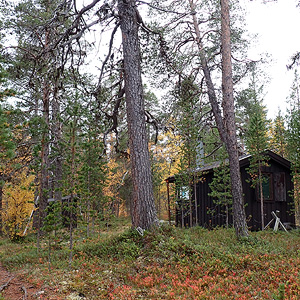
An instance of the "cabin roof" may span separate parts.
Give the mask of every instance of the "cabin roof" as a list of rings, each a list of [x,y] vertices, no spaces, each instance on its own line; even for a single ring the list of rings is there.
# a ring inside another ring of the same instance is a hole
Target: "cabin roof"
[[[290,161],[277,154],[270,150],[266,150],[268,151],[265,151],[265,155],[270,157],[270,159],[271,159],[289,169],[290,169],[291,165]],[[194,169],[192,173],[211,172],[216,168],[217,168],[221,165],[222,161],[217,161],[212,163],[204,164],[200,169],[199,167]],[[239,157],[239,161],[240,167],[243,167],[249,165],[251,156],[250,154],[246,154]],[[167,182],[171,183],[175,182],[176,179],[176,175],[171,175],[173,176],[169,176],[166,180]],[[228,159],[226,159],[225,162],[228,163]]]

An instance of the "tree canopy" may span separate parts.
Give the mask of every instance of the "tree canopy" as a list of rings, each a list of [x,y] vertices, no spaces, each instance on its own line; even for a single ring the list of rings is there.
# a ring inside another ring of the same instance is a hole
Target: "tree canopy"
[[[133,0],[106,1],[96,0],[83,4],[78,1],[58,0],[22,0],[14,2],[1,1],[0,64],[0,124],[1,174],[9,173],[2,185],[26,182],[26,176],[34,176],[32,184],[34,192],[29,194],[35,204],[33,225],[42,236],[50,201],[58,202],[62,209],[66,198],[67,206],[78,214],[89,235],[95,222],[130,212],[133,228],[150,229],[158,225],[158,216],[165,216],[171,206],[167,202],[165,179],[176,171],[188,175],[184,185],[189,187],[190,196],[189,201],[190,226],[197,225],[197,216],[193,218],[192,207],[198,205],[196,197],[192,198],[193,187],[197,184],[196,169],[223,156],[224,148],[228,154],[230,179],[224,169],[224,183],[232,188],[224,191],[227,205],[231,205],[237,238],[248,235],[239,167],[239,155],[250,153],[253,158],[250,174],[261,173],[262,152],[269,148],[290,159],[297,170],[299,165],[297,137],[299,108],[299,79],[296,71],[290,98],[290,110],[286,119],[279,113],[270,128],[263,102],[263,81],[259,75],[261,62],[251,60],[247,56],[248,41],[238,1],[221,0],[181,1],[170,0],[145,2]],[[6,101],[13,95],[13,105]],[[214,187],[218,197],[223,193]]]

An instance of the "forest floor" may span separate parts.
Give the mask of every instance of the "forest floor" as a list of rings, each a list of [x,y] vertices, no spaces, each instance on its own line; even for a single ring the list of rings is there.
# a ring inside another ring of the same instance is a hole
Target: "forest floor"
[[[68,235],[66,230],[55,236],[51,236],[49,249],[49,240],[45,239],[41,244],[41,249],[37,252],[35,237],[31,236],[22,241],[15,243],[0,237],[0,261],[3,267],[0,272],[0,286],[12,279],[0,295],[0,300],[30,299],[65,300],[93,300],[104,299],[113,300],[156,299],[173,300],[177,299],[196,300],[258,299],[265,300],[297,300],[300,296],[300,233],[297,229],[288,233],[268,231],[260,232],[252,232],[249,239],[237,241],[233,230],[220,228],[209,230],[197,227],[189,229],[182,229],[169,226],[163,226],[154,232],[145,232],[142,237],[136,230],[130,230],[130,223],[118,222],[88,237],[84,237],[85,231],[78,228],[75,233],[73,253],[68,248]],[[23,287],[27,288],[27,299],[25,297]],[[55,243],[54,239],[60,237]]]
[[[58,299],[54,294],[53,296],[53,291],[50,287],[44,286],[39,287],[30,283],[24,278],[16,273],[10,272],[0,264],[0,299],[17,300],[21,300],[21,299],[25,300],[48,299]]]

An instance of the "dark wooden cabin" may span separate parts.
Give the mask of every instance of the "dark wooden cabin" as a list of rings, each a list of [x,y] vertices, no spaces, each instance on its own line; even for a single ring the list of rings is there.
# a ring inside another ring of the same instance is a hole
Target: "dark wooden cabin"
[[[70,223],[72,222],[72,226],[73,228],[77,228],[77,215],[78,199],[78,195],[69,195],[61,198],[61,202],[57,199],[53,198],[48,199],[48,205],[51,207],[47,208],[51,211],[53,211],[53,206],[55,203],[59,203],[61,212],[62,223],[63,227],[67,228],[70,227]]]
[[[182,187],[175,181],[179,182],[180,175],[172,176],[166,179],[167,183],[175,183],[177,192],[176,201],[176,224],[179,226],[190,226],[190,215],[192,211],[192,224],[208,228],[226,225],[226,215],[224,207],[215,204],[212,197],[208,195],[211,191],[209,185],[212,181],[215,168],[219,167],[221,163],[213,163],[215,164],[206,165],[195,171],[196,183],[193,187],[190,187],[191,197],[191,201],[187,201],[184,195],[188,187]],[[293,200],[290,194],[293,188],[291,172],[291,165],[289,161],[271,151],[266,151],[265,155],[268,157],[268,166],[264,167],[262,171],[265,178],[267,178],[263,185],[264,203],[264,223],[266,224],[273,219],[271,213],[272,211],[276,212],[283,224],[295,225],[295,221]],[[247,223],[250,230],[257,230],[261,229],[260,197],[259,198],[258,188],[251,188],[250,177],[247,171],[250,163],[249,156],[240,157],[240,166],[244,197]],[[232,216],[230,212],[229,217],[229,224],[233,225]],[[195,201],[197,205],[197,214],[195,207]],[[192,209],[189,208],[192,202]]]

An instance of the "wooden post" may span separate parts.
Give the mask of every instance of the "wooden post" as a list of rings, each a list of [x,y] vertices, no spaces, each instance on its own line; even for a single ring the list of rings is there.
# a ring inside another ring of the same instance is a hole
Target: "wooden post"
[[[166,180],[167,186],[167,195],[168,213],[169,225],[171,225],[171,215],[170,200],[169,186],[169,182],[170,181]]]

